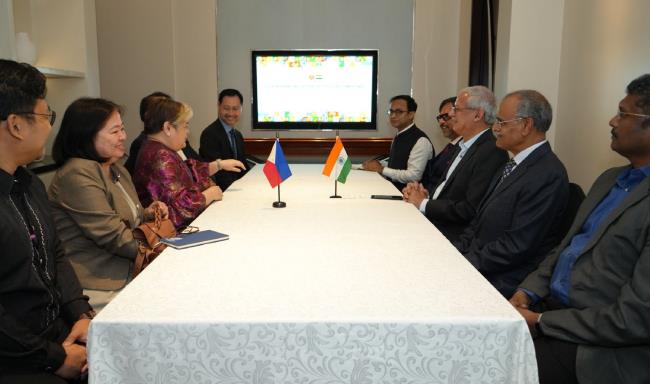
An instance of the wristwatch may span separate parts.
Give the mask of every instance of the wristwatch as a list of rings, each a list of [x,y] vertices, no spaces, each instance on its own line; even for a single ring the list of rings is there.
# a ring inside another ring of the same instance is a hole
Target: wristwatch
[[[96,315],[96,311],[92,309],[89,310],[83,313],[79,316],[79,320],[86,319],[93,320]]]

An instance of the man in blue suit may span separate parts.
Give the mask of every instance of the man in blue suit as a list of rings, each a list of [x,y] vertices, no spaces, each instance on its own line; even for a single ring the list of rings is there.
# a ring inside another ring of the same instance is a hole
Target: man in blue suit
[[[608,169],[595,182],[580,208],[568,233],[557,248],[548,254],[538,268],[525,279],[510,301],[519,311],[533,330],[540,334],[534,341],[541,384],[550,383],[650,383],[650,377],[650,232],[650,121],[650,73],[631,81],[627,88],[627,95],[619,102],[617,114],[610,120],[612,149],[630,161],[630,165]]]
[[[569,191],[567,174],[564,166],[553,152],[545,136],[552,120],[552,109],[546,98],[537,91],[521,90],[509,94],[502,100],[493,129],[497,147],[512,153],[513,158],[496,172],[472,222],[454,244],[473,266],[487,278],[504,297],[509,298],[522,280],[537,267],[543,257],[559,242],[562,235],[560,231]]]

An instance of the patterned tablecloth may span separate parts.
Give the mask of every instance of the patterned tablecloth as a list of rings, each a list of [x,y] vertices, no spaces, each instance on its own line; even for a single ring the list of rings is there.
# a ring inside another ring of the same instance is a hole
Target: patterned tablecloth
[[[224,200],[209,207],[193,224],[230,234],[231,240],[183,250],[167,250],[92,321],[89,340],[90,383],[499,383],[537,383],[534,348],[524,320],[412,205],[397,201],[369,199],[370,194],[398,194],[392,185],[374,173],[353,170],[346,184],[337,186],[342,199],[330,199],[334,182],[321,175],[319,165],[291,166],[295,175],[282,184],[282,200],[288,203],[286,209],[271,208],[278,192],[269,188],[259,166],[225,193]]]

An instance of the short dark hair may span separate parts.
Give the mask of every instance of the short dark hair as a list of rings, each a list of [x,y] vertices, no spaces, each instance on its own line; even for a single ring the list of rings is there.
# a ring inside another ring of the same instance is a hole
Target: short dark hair
[[[453,97],[449,97],[441,101],[440,105],[438,110],[441,111],[444,106],[449,103],[453,104],[452,105],[452,107],[455,103],[457,98],[456,96],[451,96]]]
[[[390,103],[396,100],[403,100],[405,101],[407,105],[407,109],[409,112],[413,112],[417,111],[417,104],[413,98],[411,96],[407,95],[398,95],[393,97],[390,99]]]
[[[172,97],[164,92],[156,91],[142,98],[140,102],[139,109],[139,113],[141,121],[144,122],[145,118],[145,114],[150,104],[154,99],[159,98],[164,98],[171,99]]]
[[[46,80],[44,75],[31,65],[10,60],[0,59],[0,121],[6,120],[9,114],[24,112],[32,112],[36,104],[39,99],[44,99],[46,95]],[[30,120],[33,116],[29,115],[24,116]]]
[[[53,145],[52,155],[55,162],[60,166],[69,159],[74,157],[103,162],[109,160],[100,156],[95,149],[94,139],[98,131],[100,131],[113,112],[122,113],[122,107],[109,100],[98,98],[89,98],[85,97],[76,100],[69,105],[65,112],[58,132]]]
[[[644,114],[650,114],[650,74],[644,74],[635,79],[629,83],[626,89],[626,93],[629,95],[634,95],[638,96],[638,100],[636,106],[642,109]],[[647,123],[645,124],[650,124],[650,119],[646,119]]]
[[[219,93],[218,98],[218,102],[220,103],[222,102],[224,97],[231,97],[235,96],[239,98],[241,104],[243,105],[243,97],[241,93],[238,90],[234,89],[224,89]]]

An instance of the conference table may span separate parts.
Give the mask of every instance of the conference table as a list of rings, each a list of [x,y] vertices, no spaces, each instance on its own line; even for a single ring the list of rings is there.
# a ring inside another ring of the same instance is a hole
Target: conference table
[[[180,250],[168,248],[91,321],[88,345],[90,383],[538,383],[534,346],[525,322],[509,304],[413,205],[397,200],[370,199],[372,194],[397,195],[397,188],[376,173],[352,170],[345,184],[338,183],[339,198],[330,198],[334,191],[334,180],[321,175],[322,165],[291,164],[292,176],[281,184],[281,198],[288,205],[284,208],[272,208],[278,192],[270,187],[259,165],[225,191],[223,201],[212,204],[192,224],[230,235],[228,240]]]

